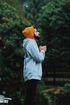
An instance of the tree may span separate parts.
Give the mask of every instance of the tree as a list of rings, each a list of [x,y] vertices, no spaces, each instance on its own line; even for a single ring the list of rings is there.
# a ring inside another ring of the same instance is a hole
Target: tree
[[[23,7],[22,2],[23,4],[22,0],[1,0],[5,2],[6,2],[13,7],[17,9],[16,10],[19,15],[19,16],[23,18],[23,8],[22,10]]]
[[[25,18],[29,21],[31,22],[29,23],[36,25],[38,28],[37,17],[38,19],[38,14],[40,10],[43,5],[47,4],[47,2],[51,1],[49,0],[32,0],[28,1],[30,0],[25,0],[23,3],[23,14],[24,18]]]
[[[39,24],[42,30],[42,42],[43,44],[47,44],[48,46],[48,50],[46,58],[46,60],[44,65],[46,69],[47,68],[50,71],[54,71],[54,70],[58,72],[59,70],[60,72],[63,71],[61,72],[65,71],[65,72],[69,71],[70,65],[69,63],[70,61],[69,62],[70,57],[69,52],[70,54],[70,43],[69,45],[70,41],[70,35],[69,37],[70,29],[70,7],[69,9],[70,5],[70,0],[55,0],[48,3],[48,4],[42,7],[40,12],[38,16],[39,16],[38,21]],[[69,77],[68,73],[67,76],[68,77]],[[46,61],[47,63],[46,62],[45,64]]]
[[[22,71],[23,55],[22,42],[23,38],[21,34],[22,30],[26,26],[20,17],[19,17],[17,12],[16,9],[5,2],[1,1],[0,4],[0,90],[2,89],[3,91],[3,88],[9,91],[10,89],[11,91],[11,86],[13,85],[12,89],[18,88],[18,86],[19,84],[20,86],[20,84],[22,80]],[[18,85],[15,85],[17,83]],[[9,86],[10,84],[10,88]]]

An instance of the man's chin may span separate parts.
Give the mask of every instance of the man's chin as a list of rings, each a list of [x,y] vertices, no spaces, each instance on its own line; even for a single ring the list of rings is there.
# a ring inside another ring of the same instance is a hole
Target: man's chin
[[[34,36],[35,39],[38,40],[40,39],[40,36]]]

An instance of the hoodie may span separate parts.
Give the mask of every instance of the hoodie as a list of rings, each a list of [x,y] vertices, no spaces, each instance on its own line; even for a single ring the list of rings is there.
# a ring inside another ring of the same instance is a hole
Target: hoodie
[[[42,63],[45,57],[45,52],[43,52],[39,51],[38,46],[35,39],[33,38],[33,34],[31,39],[30,36],[25,38],[23,41],[24,55],[24,60],[23,73],[24,81],[31,80],[32,79],[41,80],[42,76]],[[25,30],[24,31],[25,33]]]

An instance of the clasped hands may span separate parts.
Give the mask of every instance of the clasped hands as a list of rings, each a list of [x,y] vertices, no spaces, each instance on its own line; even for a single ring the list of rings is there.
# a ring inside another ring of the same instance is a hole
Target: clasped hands
[[[39,46],[39,50],[42,51],[46,52],[47,50],[47,46],[45,45],[43,46]]]

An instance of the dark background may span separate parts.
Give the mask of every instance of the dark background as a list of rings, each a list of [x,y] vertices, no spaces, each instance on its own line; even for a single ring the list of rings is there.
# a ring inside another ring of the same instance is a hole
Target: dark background
[[[58,85],[62,86],[66,83],[70,83],[70,7],[70,0],[27,0],[0,0],[0,94],[3,94],[7,96],[14,97],[18,96],[19,97],[23,97],[24,89],[23,77],[22,72],[23,71],[24,51],[22,47],[22,43],[24,38],[22,35],[22,28],[23,30],[26,26],[35,25],[40,32],[41,38],[38,42],[38,45],[46,45],[48,46],[48,50],[46,53],[46,57],[43,63],[43,76],[42,80],[44,80],[45,85],[51,85],[55,86]]]

